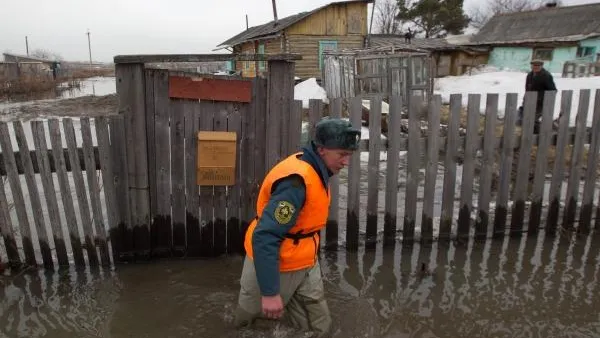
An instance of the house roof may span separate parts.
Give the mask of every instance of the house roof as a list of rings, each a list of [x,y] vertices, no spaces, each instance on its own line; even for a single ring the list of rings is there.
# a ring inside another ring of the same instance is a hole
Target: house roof
[[[485,45],[530,43],[541,42],[573,42],[592,37],[600,36],[600,3],[584,5],[549,8],[544,7],[537,10],[515,13],[497,15],[491,18],[472,39],[471,44]]]
[[[218,45],[218,47],[231,47],[246,42],[255,40],[275,37],[279,36],[280,32],[285,29],[300,21],[317,12],[329,6],[350,3],[359,2],[372,3],[374,0],[348,0],[344,1],[339,1],[330,3],[310,11],[303,12],[279,19],[276,24],[274,20],[262,25],[251,27],[227,40]]]
[[[369,36],[370,46],[375,47],[383,47],[392,46],[403,50],[426,51],[451,51],[455,50],[472,51],[478,51],[474,48],[466,47],[460,44],[450,43],[446,38],[412,38],[410,43],[405,42],[404,35],[390,34],[373,34]]]
[[[3,53],[4,57],[9,56],[14,57],[20,59],[24,59],[32,61],[42,62],[47,63],[51,63],[56,62],[55,60],[39,58],[30,56],[17,54],[11,53]]]

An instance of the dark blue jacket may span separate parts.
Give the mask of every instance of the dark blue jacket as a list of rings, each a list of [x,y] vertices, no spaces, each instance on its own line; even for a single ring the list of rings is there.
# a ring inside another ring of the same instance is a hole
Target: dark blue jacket
[[[263,296],[271,296],[279,294],[280,284],[279,273],[279,256],[280,246],[285,235],[295,224],[296,219],[304,203],[306,196],[306,189],[302,178],[298,175],[291,175],[274,183],[271,197],[260,218],[253,235],[252,240],[255,268],[260,291]],[[307,162],[314,168],[321,178],[326,188],[331,174],[316,151],[316,146],[312,143],[302,148],[301,160]],[[278,224],[274,216],[275,210],[280,201],[289,201],[296,209],[291,221],[285,225]]]

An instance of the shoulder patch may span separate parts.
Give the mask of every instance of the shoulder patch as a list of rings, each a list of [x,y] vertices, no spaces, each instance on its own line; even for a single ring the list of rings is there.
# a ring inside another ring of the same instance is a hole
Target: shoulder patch
[[[293,215],[295,212],[295,208],[290,202],[286,201],[280,201],[277,206],[274,212],[274,216],[277,222],[282,225],[288,224],[291,220]]]

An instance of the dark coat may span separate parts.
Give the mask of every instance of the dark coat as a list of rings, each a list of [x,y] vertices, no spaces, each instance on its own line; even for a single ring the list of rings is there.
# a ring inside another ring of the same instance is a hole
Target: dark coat
[[[546,69],[542,68],[539,73],[528,72],[526,79],[526,85],[525,87],[526,91],[538,91],[536,110],[541,110],[543,104],[544,96],[544,92],[547,91],[557,90],[554,82],[553,77]]]

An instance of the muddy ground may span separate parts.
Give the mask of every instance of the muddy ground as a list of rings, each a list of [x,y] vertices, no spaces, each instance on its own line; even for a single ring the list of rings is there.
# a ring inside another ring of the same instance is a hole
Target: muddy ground
[[[118,102],[116,94],[101,96],[86,96],[70,99],[29,101],[29,102],[4,103],[0,102],[1,120],[13,120],[17,118],[23,120],[28,120],[36,118],[42,118],[55,116],[62,117],[91,116],[96,116],[113,114],[117,114],[118,110]]]

